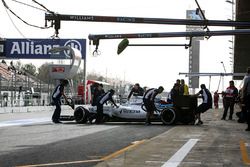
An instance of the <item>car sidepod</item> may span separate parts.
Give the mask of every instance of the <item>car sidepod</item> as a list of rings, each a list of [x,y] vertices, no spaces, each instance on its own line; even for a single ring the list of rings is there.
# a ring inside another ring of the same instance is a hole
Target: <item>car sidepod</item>
[[[119,118],[131,120],[136,119],[136,120],[139,119],[139,120],[141,119],[145,119],[146,117],[146,112],[142,110],[140,105],[131,105],[127,106],[120,106],[117,110],[116,108],[112,114],[112,116],[119,117]]]

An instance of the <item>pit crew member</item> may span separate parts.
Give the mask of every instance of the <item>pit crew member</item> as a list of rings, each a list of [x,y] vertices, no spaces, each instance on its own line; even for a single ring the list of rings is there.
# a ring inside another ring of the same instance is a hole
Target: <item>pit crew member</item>
[[[201,90],[195,95],[197,96],[201,95],[201,96],[203,100],[202,104],[200,104],[197,108],[195,112],[195,120],[199,119],[198,120],[197,125],[203,124],[203,121],[201,121],[201,117],[200,115],[205,112],[211,108],[212,108],[212,96],[210,92],[206,87],[205,84],[201,84],[200,86]]]
[[[143,97],[143,102],[145,106],[147,114],[146,113],[146,118],[145,125],[151,125],[150,117],[151,117],[154,112],[156,108],[154,103],[155,97],[159,94],[163,92],[164,88],[161,86],[160,85],[158,89],[154,88],[148,89],[145,93]]]
[[[144,92],[144,89],[140,87],[139,82],[138,84],[137,82],[131,90],[128,96],[128,101],[130,99],[132,95],[135,96],[143,96]]]
[[[59,119],[60,119],[61,109],[61,96],[63,96],[67,104],[68,103],[69,103],[65,94],[64,93],[64,87],[68,85],[69,84],[68,80],[64,79],[60,81],[60,83],[55,89],[52,95],[52,99],[53,103],[56,107],[56,109],[55,109],[52,117],[52,121],[55,123],[61,123]]]
[[[118,107],[114,101],[113,98],[113,96],[115,92],[113,89],[110,89],[110,90],[99,97],[97,101],[97,112],[96,119],[95,123],[98,124],[102,123],[103,121],[103,104],[107,102],[107,101],[111,101],[118,109]]]

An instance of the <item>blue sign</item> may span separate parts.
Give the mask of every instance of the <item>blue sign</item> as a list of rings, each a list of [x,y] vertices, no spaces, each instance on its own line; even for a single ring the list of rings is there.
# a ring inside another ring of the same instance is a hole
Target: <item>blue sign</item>
[[[1,58],[4,54],[4,41],[1,41],[0,39],[0,56]]]
[[[6,38],[4,47],[5,53],[5,57],[9,59],[64,59],[68,58],[68,56],[66,52],[63,54],[54,54],[54,55],[48,52],[51,48],[62,46],[69,46],[77,49],[80,50],[80,51],[82,55],[82,59],[85,59],[86,55],[86,39],[28,39],[30,40],[24,39],[7,39]]]

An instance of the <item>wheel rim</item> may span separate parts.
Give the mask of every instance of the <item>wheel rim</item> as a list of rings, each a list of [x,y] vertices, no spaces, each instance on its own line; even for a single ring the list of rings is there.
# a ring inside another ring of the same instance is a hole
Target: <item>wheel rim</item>
[[[81,108],[77,108],[74,115],[75,116],[75,120],[78,122],[84,121],[83,120],[85,116],[85,112],[84,108],[80,107]]]
[[[175,116],[175,111],[171,109],[166,109],[162,111],[161,118],[163,123],[168,124],[172,124],[174,122],[176,115]]]

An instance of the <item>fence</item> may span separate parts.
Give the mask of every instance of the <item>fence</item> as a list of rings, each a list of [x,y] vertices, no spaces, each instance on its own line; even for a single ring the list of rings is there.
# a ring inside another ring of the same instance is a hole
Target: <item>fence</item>
[[[16,73],[11,73],[11,78],[9,79],[4,78],[0,73],[0,107],[4,107],[11,106],[9,107],[19,106],[23,106],[44,105],[48,105],[50,102],[50,98],[49,98],[54,88],[54,84],[46,84],[38,80],[33,79],[29,76],[27,75],[20,77],[19,75],[18,78]]]

